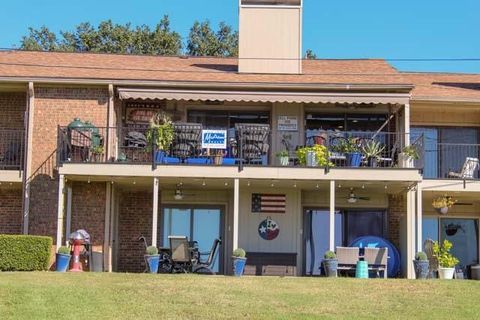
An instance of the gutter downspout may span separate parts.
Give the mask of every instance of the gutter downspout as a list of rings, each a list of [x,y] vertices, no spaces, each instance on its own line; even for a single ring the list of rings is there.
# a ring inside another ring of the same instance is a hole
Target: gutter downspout
[[[30,178],[32,163],[31,161],[32,157],[32,147],[33,131],[34,109],[34,102],[35,98],[34,93],[34,83],[29,81],[27,91],[27,109],[25,113],[25,132],[24,155],[23,173],[22,182],[23,187],[22,216],[22,228],[23,234],[28,234],[29,228],[30,198]]]

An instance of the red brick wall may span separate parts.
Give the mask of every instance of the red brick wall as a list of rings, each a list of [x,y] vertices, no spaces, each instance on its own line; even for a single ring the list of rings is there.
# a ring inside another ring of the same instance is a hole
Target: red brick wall
[[[94,246],[103,246],[105,222],[105,211],[106,189],[105,183],[98,183],[74,182],[72,186],[72,221],[71,230],[72,232],[79,229],[85,229],[90,235]]]
[[[32,142],[33,146],[32,172],[35,174],[31,177],[31,195],[29,233],[53,236],[55,243],[58,188],[58,178],[55,168],[57,140],[57,126],[67,126],[74,118],[79,117],[83,121],[90,120],[96,127],[104,127],[107,123],[108,91],[107,87],[99,88],[35,87],[34,125]]]
[[[19,129],[24,129],[24,118],[26,107],[27,100],[26,97],[26,92],[0,92],[0,128]]]
[[[22,189],[12,189],[0,188],[0,234],[20,234],[22,231]]]
[[[402,217],[406,216],[407,211],[406,204],[406,195],[390,195],[389,198],[388,223],[388,239],[398,248],[400,248],[400,221]]]
[[[137,240],[140,235],[144,235],[147,239],[148,246],[151,244],[152,208],[152,192],[144,191],[146,192],[124,192],[120,195],[120,199],[118,226],[118,249],[117,256],[118,262],[117,271],[124,272],[142,272],[145,268],[144,257],[144,245]]]

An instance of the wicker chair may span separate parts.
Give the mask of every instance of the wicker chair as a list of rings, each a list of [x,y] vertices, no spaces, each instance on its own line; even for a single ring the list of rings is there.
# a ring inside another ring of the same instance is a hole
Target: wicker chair
[[[384,272],[382,277],[387,278],[387,264],[388,252],[388,248],[373,248],[366,247],[364,250],[364,260],[367,261],[369,270],[377,271],[377,277],[381,276],[380,275],[380,271]]]

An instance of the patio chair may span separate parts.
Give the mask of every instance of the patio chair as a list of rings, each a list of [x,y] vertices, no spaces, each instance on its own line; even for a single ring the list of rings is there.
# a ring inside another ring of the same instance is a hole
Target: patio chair
[[[189,244],[187,236],[170,236],[168,237],[170,244],[170,250],[171,254],[170,258],[172,263],[172,272],[181,272],[186,273],[191,271],[193,262],[192,255]]]
[[[438,270],[439,264],[437,257],[434,256],[433,251],[433,247],[434,241],[431,239],[426,239],[424,243],[424,250],[427,256],[429,263],[429,277],[431,278],[435,278]]]
[[[388,248],[373,248],[366,247],[364,250],[364,260],[367,261],[369,270],[377,271],[377,277],[379,277],[382,270],[383,274],[383,278],[387,278],[387,264],[388,252]]]
[[[338,271],[352,271],[356,270],[356,265],[359,260],[359,248],[357,247],[338,247],[336,248],[336,252],[338,263]]]
[[[270,130],[270,126],[267,124],[236,124],[235,126],[237,137],[237,141],[241,141],[240,145],[244,161],[248,163],[262,164],[265,165],[265,157],[267,156],[270,146],[269,142]]]
[[[215,239],[212,246],[211,250],[208,252],[198,252],[197,258],[196,261],[193,266],[192,271],[195,272],[193,273],[214,275],[215,273],[212,269],[213,265],[215,261],[215,258],[218,252],[219,247],[221,244],[221,239]],[[205,255],[207,255],[207,259],[202,261],[201,257]]]
[[[172,145],[172,155],[183,160],[190,158],[195,158],[199,156],[201,152],[201,135],[203,127],[202,124],[192,123],[175,123],[173,127],[174,127],[174,139]]]
[[[467,157],[463,166],[461,172],[455,172],[449,171],[448,176],[448,178],[473,179],[474,177],[475,171],[478,169],[479,165],[479,159],[477,158]]]

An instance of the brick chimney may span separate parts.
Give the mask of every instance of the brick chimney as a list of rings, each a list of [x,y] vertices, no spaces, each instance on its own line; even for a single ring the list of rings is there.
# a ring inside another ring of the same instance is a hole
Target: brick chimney
[[[239,0],[239,73],[267,73],[300,74],[302,71],[302,4],[303,0]]]

